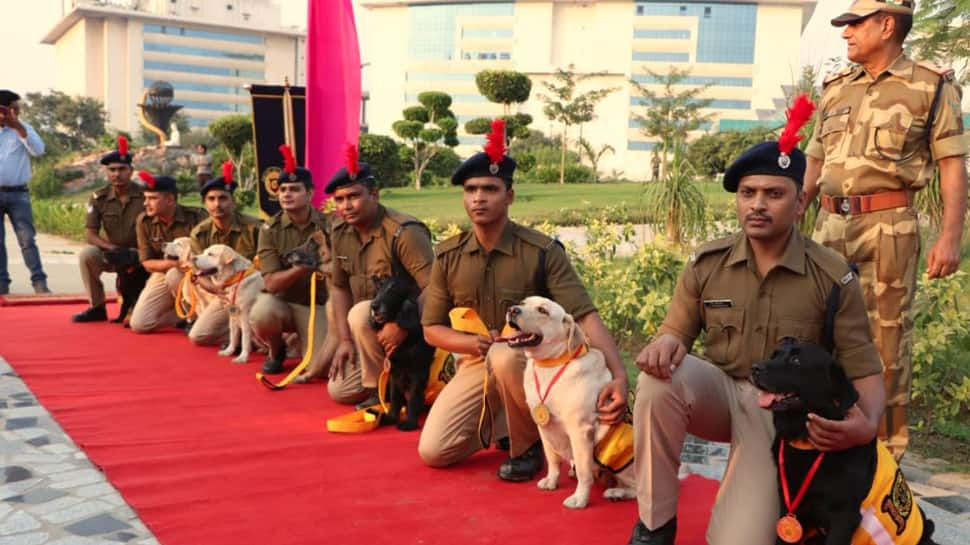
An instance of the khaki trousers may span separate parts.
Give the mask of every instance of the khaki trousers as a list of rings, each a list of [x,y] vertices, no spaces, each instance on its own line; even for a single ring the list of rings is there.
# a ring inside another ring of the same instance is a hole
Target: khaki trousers
[[[684,442],[687,432],[708,440],[731,443],[728,465],[716,498],[707,532],[707,542],[712,545],[773,545],[775,541],[775,525],[779,517],[776,469],[771,450],[774,434],[771,413],[757,406],[758,390],[747,381],[733,379],[712,364],[689,354],[668,383],[641,372],[638,381],[634,413],[636,474],[640,518],[649,529],[656,529],[669,521],[676,513],[679,491],[678,471]]]
[[[363,401],[367,396],[367,389],[377,388],[379,377],[382,371],[385,357],[383,348],[377,338],[377,332],[369,324],[370,300],[365,300],[354,305],[348,313],[347,319],[353,341],[357,351],[357,363],[346,366],[339,377],[329,381],[327,386],[330,397],[339,403],[351,404]]]
[[[105,304],[105,294],[104,287],[100,279],[100,275],[105,272],[114,272],[113,266],[104,263],[102,250],[95,246],[90,245],[83,248],[78,256],[81,277],[87,294],[92,307],[100,306]]]
[[[455,377],[446,385],[432,406],[421,433],[418,450],[423,461],[431,467],[443,467],[462,461],[482,447],[477,431],[482,408],[483,381],[490,368],[488,399],[493,412],[492,439],[503,437],[507,431],[510,441],[510,456],[519,456],[539,440],[539,434],[526,402],[523,381],[526,358],[522,351],[510,348],[504,343],[494,343],[485,358],[464,356],[460,359]]]
[[[228,306],[221,298],[209,293],[209,301],[199,313],[192,326],[188,336],[192,343],[199,346],[221,345],[228,341],[229,325],[229,317]],[[198,292],[205,291],[197,287]]]
[[[845,217],[825,211],[820,212],[812,239],[838,252],[849,262],[857,264],[873,338],[881,356],[887,404],[878,434],[898,461],[903,457],[909,441],[907,424],[912,382],[912,331],[914,326],[913,305],[916,287],[920,241],[917,213],[911,208],[901,208]]]
[[[310,307],[285,301],[270,293],[260,293],[250,312],[249,319],[256,337],[268,346],[272,357],[279,357],[278,350],[286,350],[282,336],[283,332],[296,332],[301,340],[301,350],[305,354],[309,337],[308,326]],[[313,358],[321,357],[326,351],[324,346],[327,341],[329,301],[326,306],[316,306],[313,334]]]
[[[129,324],[132,331],[139,333],[149,333],[164,327],[174,325],[178,318],[174,309],[175,294],[183,274],[178,268],[173,268],[164,273],[151,273],[142,292],[133,308]]]

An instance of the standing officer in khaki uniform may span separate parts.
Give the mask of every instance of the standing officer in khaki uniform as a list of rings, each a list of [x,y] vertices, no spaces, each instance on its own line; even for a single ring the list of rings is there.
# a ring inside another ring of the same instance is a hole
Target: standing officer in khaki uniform
[[[174,325],[177,319],[174,309],[175,295],[183,273],[178,267],[178,261],[164,258],[163,245],[180,237],[187,237],[194,226],[202,220],[205,214],[201,209],[181,206],[177,202],[176,180],[167,176],[153,177],[146,175],[146,186],[144,190],[144,212],[136,220],[136,229],[139,257],[143,267],[151,274],[133,309],[130,324],[132,331],[139,333],[148,333],[169,325]]]
[[[386,355],[406,340],[407,332],[392,321],[387,323],[378,332],[369,325],[370,303],[377,291],[373,278],[384,278],[399,275],[411,277],[418,296],[427,286],[434,254],[429,231],[415,218],[380,205],[377,185],[366,162],[339,169],[326,187],[326,192],[332,195],[341,220],[335,223],[332,234],[332,252],[333,264],[330,290],[336,327],[340,340],[330,371],[328,391],[333,400],[343,403],[355,403],[367,398],[361,405],[370,406],[379,402],[376,389]]]
[[[920,245],[917,214],[912,204],[914,193],[932,181],[935,164],[940,168],[940,190],[944,208],[943,230],[926,257],[929,278],[945,277],[959,269],[961,235],[967,203],[967,182],[964,156],[969,152],[960,109],[960,89],[952,82],[953,72],[928,63],[911,61],[903,52],[903,42],[912,25],[912,1],[857,0],[846,13],[831,21],[834,26],[843,26],[848,58],[858,65],[826,79],[813,136],[806,150],[809,159],[804,183],[809,202],[821,191],[821,209],[812,239],[831,248],[858,266],[872,331],[884,365],[887,406],[879,434],[898,460],[908,445],[907,412],[911,390],[913,309]]]
[[[820,344],[828,299],[834,285],[840,296],[835,321],[834,347],[844,368],[861,397],[842,422],[809,416],[809,439],[821,450],[839,450],[870,442],[875,436],[884,401],[880,361],[868,329],[861,288],[844,260],[834,252],[803,238],[794,225],[806,202],[801,186],[806,158],[797,148],[781,155],[777,142],[765,142],[748,149],[727,169],[723,182],[725,189],[736,194],[737,215],[742,221],[743,233],[702,245],[688,262],[678,282],[666,316],[653,341],[636,358],[640,373],[634,410],[635,456],[638,484],[639,517],[629,544],[634,545],[673,545],[679,488],[678,471],[684,438],[689,433],[708,440],[731,443],[730,458],[706,532],[709,545],[771,545],[776,542],[775,527],[779,513],[776,474],[771,448],[774,435],[771,412],[758,407],[758,390],[748,381],[752,364],[767,359],[785,337]],[[705,330],[704,359],[688,354],[701,330]]]
[[[480,438],[479,420],[483,410],[483,383],[488,376],[489,406],[504,409],[504,421],[496,425],[508,431],[511,455],[497,470],[500,479],[511,481],[528,481],[542,468],[543,452],[538,432],[525,399],[523,377],[526,359],[522,351],[493,340],[506,322],[506,310],[531,295],[545,295],[563,306],[582,328],[592,346],[602,350],[614,378],[599,394],[599,417],[605,424],[619,421],[625,414],[628,389],[626,373],[614,342],[560,244],[542,234],[510,221],[507,210],[514,200],[513,179],[515,161],[492,149],[491,154],[479,153],[466,160],[453,175],[452,184],[463,186],[465,208],[472,222],[472,231],[457,235],[438,245],[425,298],[422,320],[426,340],[434,346],[460,355],[457,373],[445,387],[432,406],[420,437],[419,454],[427,465],[441,468],[461,461],[488,444],[489,437]],[[450,327],[449,312],[453,307],[469,307],[475,310],[491,333],[488,337],[456,331]],[[499,141],[504,141],[503,129],[492,124]]]
[[[190,235],[193,252],[199,254],[213,244],[222,244],[230,247],[243,257],[252,261],[256,254],[260,220],[240,213],[236,209],[233,194],[238,185],[232,180],[232,163],[227,161],[223,166],[223,176],[208,180],[201,188],[200,193],[209,217],[201,222],[191,231]],[[189,340],[197,345],[213,345],[225,342],[228,337],[229,313],[224,300],[219,297],[207,297],[208,301],[201,309],[189,332]],[[214,295],[221,294],[221,290],[217,289],[207,277],[201,277],[196,280],[196,286]]]
[[[323,232],[329,245],[330,218],[312,207],[313,181],[309,170],[295,166],[280,173],[278,194],[281,210],[264,225],[259,236],[257,253],[265,287],[250,312],[250,319],[255,335],[269,347],[269,354],[262,367],[262,374],[282,374],[287,351],[283,336],[284,332],[297,332],[305,351],[309,337],[310,284],[314,268],[285,263],[282,258],[288,252],[305,243],[317,231]],[[322,278],[317,281],[315,320],[313,330],[314,358],[323,353],[327,326],[326,310],[327,296],[326,282]]]
[[[99,162],[105,167],[108,185],[94,192],[88,203],[85,227],[85,238],[88,245],[79,254],[79,263],[81,275],[91,306],[71,318],[75,322],[107,321],[104,288],[99,276],[105,272],[112,271],[113,267],[105,262],[104,251],[124,251],[137,252],[136,221],[144,209],[143,204],[144,198],[141,186],[132,181],[132,157],[124,143],[124,155],[117,149],[104,155]],[[105,237],[101,236],[102,227]]]

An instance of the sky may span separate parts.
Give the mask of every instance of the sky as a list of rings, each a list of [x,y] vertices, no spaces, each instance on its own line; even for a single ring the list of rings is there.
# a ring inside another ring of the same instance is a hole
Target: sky
[[[0,87],[14,90],[22,94],[51,88],[55,82],[55,56],[53,46],[39,44],[40,40],[55,24],[61,16],[61,0],[0,0],[0,9],[5,15],[4,29],[0,34],[0,51],[5,52]],[[844,45],[839,36],[839,31],[828,24],[829,20],[840,13],[849,4],[849,0],[819,0],[814,14],[806,29],[802,50],[802,63],[822,66],[824,59],[844,55]],[[307,0],[272,0],[281,6],[282,21],[284,25],[305,26]],[[358,32],[366,32],[365,28],[358,27]]]

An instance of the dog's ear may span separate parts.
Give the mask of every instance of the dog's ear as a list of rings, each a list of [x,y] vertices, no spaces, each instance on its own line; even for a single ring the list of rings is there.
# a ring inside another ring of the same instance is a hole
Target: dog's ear
[[[586,342],[585,334],[578,326],[575,322],[574,318],[569,314],[565,314],[563,318],[563,325],[567,332],[567,350],[571,352]]]
[[[830,377],[833,390],[839,409],[844,417],[848,410],[859,400],[859,395],[852,383],[846,375],[841,365],[837,362],[833,361],[830,367]]]
[[[226,246],[220,255],[219,260],[220,265],[229,265],[235,258],[234,252],[227,247]]]
[[[180,262],[185,263],[190,263],[192,256],[192,250],[189,244],[184,244],[181,249],[179,257]]]

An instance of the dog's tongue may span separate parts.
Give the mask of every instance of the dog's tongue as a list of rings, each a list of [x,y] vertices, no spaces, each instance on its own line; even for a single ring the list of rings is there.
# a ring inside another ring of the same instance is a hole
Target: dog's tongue
[[[782,396],[778,394],[764,391],[761,391],[758,398],[758,406],[764,409],[769,409],[774,401]]]

